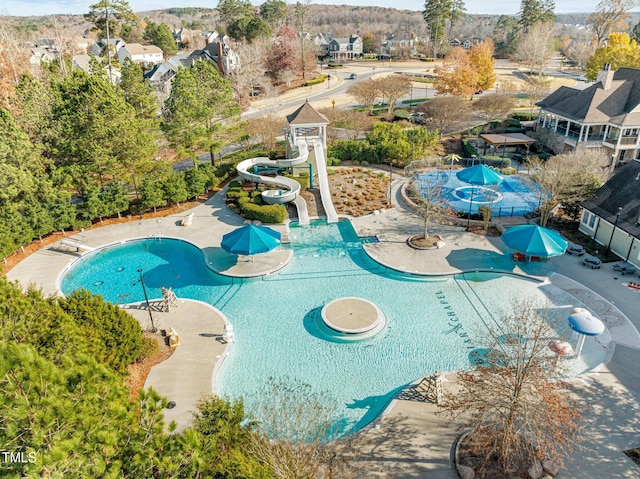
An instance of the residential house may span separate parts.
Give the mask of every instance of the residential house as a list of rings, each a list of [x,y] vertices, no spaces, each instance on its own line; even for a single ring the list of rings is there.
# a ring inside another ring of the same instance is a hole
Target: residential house
[[[621,258],[632,263],[640,269],[640,160],[633,159],[619,169],[613,177],[595,193],[593,197],[581,203],[583,208],[579,228],[584,233],[603,245],[604,249],[609,249]]]
[[[473,46],[481,43],[483,39],[476,37],[471,38],[465,38],[461,40],[454,38],[449,41],[449,46],[453,48],[457,47],[461,47],[466,50],[470,50]]]
[[[200,59],[214,62],[218,67],[219,71],[224,75],[228,75],[239,66],[239,58],[237,54],[229,45],[229,37],[225,35],[223,36],[215,32],[207,32],[205,36],[207,44],[203,49],[196,50],[189,55],[194,61]]]
[[[106,39],[100,40],[92,44],[89,54],[93,55],[97,57],[102,56],[104,52],[105,46],[109,43],[111,50],[114,55],[117,55],[118,51],[125,45],[125,41],[120,38],[111,38],[108,43]]]
[[[382,56],[387,57],[394,57],[392,58],[401,57],[406,58],[417,55],[415,44],[415,37],[413,36],[386,35],[383,40],[380,52]]]
[[[56,59],[58,55],[56,50],[40,47],[31,48],[31,55],[29,59],[30,65],[37,66],[43,63],[48,63]]]
[[[313,38],[313,42],[316,46],[318,50],[317,55],[321,60],[329,56],[330,49],[330,45],[332,38],[331,33],[319,33]]]
[[[172,82],[177,72],[180,67],[191,67],[195,61],[195,58],[190,58],[188,54],[184,53],[172,57],[165,62],[156,65],[150,70],[144,74],[144,78],[149,81],[149,85],[154,88],[161,107],[169,96]]]
[[[106,60],[102,58],[96,57],[90,54],[84,54],[80,55],[76,55],[72,56],[72,68],[76,68],[84,71],[89,74],[91,74],[91,59],[92,57],[96,58],[98,62],[102,62],[104,65],[104,70],[107,77],[111,76],[110,77],[113,84],[119,84],[121,77],[121,72],[119,68],[113,68],[109,69],[106,63]]]
[[[348,60],[362,55],[363,51],[363,44],[361,38],[356,35],[352,35],[347,38],[332,38],[329,47],[329,54],[332,60]]]
[[[129,43],[118,49],[117,56],[121,64],[124,64],[125,59],[127,58],[133,62],[145,65],[153,65],[162,63],[163,59],[163,51],[159,47],[152,45],[142,45],[138,43]]]
[[[595,83],[582,90],[562,86],[537,104],[541,109],[536,123],[538,129],[542,128],[553,132],[563,143],[566,150],[573,150],[580,146],[588,148],[604,148],[611,158],[611,168],[634,159],[640,159],[640,69],[621,68],[614,72],[607,64],[599,73]]]
[[[173,29],[173,37],[179,49],[198,48],[201,44],[202,30],[194,30],[183,28]]]

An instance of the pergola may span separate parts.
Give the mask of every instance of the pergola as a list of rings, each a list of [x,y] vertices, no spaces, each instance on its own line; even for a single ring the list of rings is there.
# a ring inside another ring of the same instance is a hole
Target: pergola
[[[497,147],[502,146],[504,155],[507,146],[518,146],[522,145],[525,146],[528,153],[530,147],[536,140],[521,133],[512,133],[510,134],[481,134],[480,137],[485,143],[483,154],[486,154],[488,144],[489,145],[497,149]]]

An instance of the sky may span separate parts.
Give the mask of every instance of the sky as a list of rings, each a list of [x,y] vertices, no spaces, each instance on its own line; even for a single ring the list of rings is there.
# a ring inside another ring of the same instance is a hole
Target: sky
[[[83,14],[87,12],[90,5],[96,3],[96,0],[0,0],[0,15],[22,16],[58,14]],[[520,7],[520,0],[464,0],[468,13],[483,14],[516,14]],[[129,0],[129,4],[135,12],[173,7],[204,7],[213,8],[218,4],[217,0]],[[401,9],[422,10],[425,0],[312,0],[317,4],[342,4],[366,6],[371,5]],[[599,0],[556,0],[556,13],[592,12]],[[257,5],[264,2],[252,0]]]

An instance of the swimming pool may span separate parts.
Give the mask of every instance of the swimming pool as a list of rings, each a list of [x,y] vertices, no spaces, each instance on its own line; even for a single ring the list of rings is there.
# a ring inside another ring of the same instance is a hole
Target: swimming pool
[[[474,273],[433,280],[402,274],[385,269],[367,257],[349,221],[330,225],[315,223],[308,227],[291,227],[293,261],[279,273],[259,279],[235,280],[214,274],[206,267],[201,251],[189,243],[171,239],[134,241],[90,253],[74,264],[62,279],[62,291],[66,293],[83,286],[118,304],[144,300],[137,271],[142,268],[150,297],[161,297],[161,286],[172,287],[178,297],[204,301],[223,311],[234,327],[235,341],[217,379],[217,391],[222,396],[244,398],[248,412],[255,411],[270,378],[283,378],[307,384],[330,404],[334,404],[335,420],[345,425],[344,431],[361,428],[378,416],[401,387],[431,372],[469,368],[469,352],[480,346],[479,341],[488,324],[495,324],[498,310],[509,310],[512,303],[529,298],[539,302],[549,301],[558,317],[564,319],[576,302],[560,290],[525,279],[491,273]],[[327,336],[319,325],[319,310],[328,302],[343,296],[355,296],[371,300],[385,313],[387,322],[385,329],[374,337],[359,342],[345,342]],[[601,360],[586,354],[572,366],[577,373],[593,367]]]
[[[484,186],[473,186],[458,179],[454,172],[445,171],[426,173],[419,175],[416,184],[419,190],[426,191],[430,185],[436,184],[441,185],[441,196],[450,207],[459,212],[468,213],[471,205],[471,212],[475,214],[480,206],[487,206],[491,208],[493,217],[514,216],[521,216],[538,209],[545,196],[540,186],[534,183],[525,176],[519,175],[505,175],[502,182],[498,185]],[[473,193],[473,202],[469,201]]]

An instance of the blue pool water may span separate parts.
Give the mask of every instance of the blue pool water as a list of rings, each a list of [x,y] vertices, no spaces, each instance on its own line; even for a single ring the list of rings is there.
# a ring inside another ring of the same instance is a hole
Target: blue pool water
[[[90,253],[71,267],[61,280],[64,293],[83,287],[103,295],[107,300],[117,303],[141,302],[143,296],[137,270],[142,269],[150,297],[161,297],[161,286],[172,287],[178,297],[204,301],[221,310],[234,326],[235,341],[218,377],[218,393],[226,397],[244,397],[248,411],[255,411],[270,378],[281,378],[309,385],[334,408],[335,419],[346,425],[345,430],[363,427],[378,415],[401,387],[429,373],[468,368],[470,351],[480,346],[479,339],[489,325],[496,325],[499,310],[508,312],[512,304],[530,298],[539,303],[550,301],[559,316],[564,318],[574,303],[568,296],[525,279],[489,273],[473,273],[434,281],[389,271],[369,259],[348,221],[332,225],[316,224],[303,228],[291,226],[293,261],[279,273],[260,279],[233,281],[208,271],[199,249],[185,242],[170,239],[134,241]],[[318,326],[319,310],[329,301],[342,296],[356,296],[374,301],[387,316],[387,326],[379,335],[361,342],[344,343],[327,338]]]
[[[489,206],[492,210],[492,217],[511,216],[521,216],[536,210],[544,198],[544,194],[539,186],[524,176],[517,175],[505,176],[502,182],[498,185],[480,186],[473,186],[457,179],[455,172],[445,171],[420,174],[416,183],[420,190],[427,191],[430,185],[437,184],[442,186],[441,195],[447,204],[456,211],[467,213],[471,205],[471,213],[478,213],[479,206]],[[471,204],[470,199],[473,193],[473,201]]]

